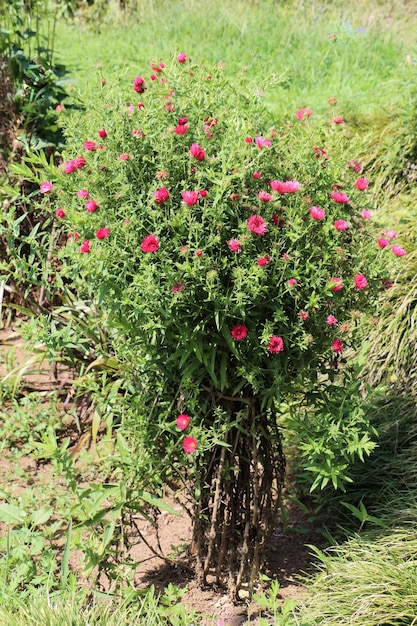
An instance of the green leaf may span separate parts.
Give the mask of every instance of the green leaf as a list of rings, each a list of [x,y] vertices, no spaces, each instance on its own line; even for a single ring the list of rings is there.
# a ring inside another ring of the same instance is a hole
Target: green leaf
[[[20,525],[24,523],[26,518],[26,512],[22,509],[16,506],[6,503],[0,505],[0,521],[12,525]]]
[[[177,516],[182,517],[182,514],[173,507],[161,499],[143,490],[139,490],[138,494],[140,499],[157,508],[164,511]]]

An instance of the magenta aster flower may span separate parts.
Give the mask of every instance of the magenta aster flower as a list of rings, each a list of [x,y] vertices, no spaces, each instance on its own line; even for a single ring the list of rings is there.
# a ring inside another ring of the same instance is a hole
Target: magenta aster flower
[[[180,282],[175,284],[170,288],[171,293],[177,293],[182,292],[185,288],[185,286],[183,282],[182,281]]]
[[[347,224],[349,223],[344,220],[336,220],[334,223],[334,227],[339,231],[343,231],[347,229],[349,225]]]
[[[247,226],[250,231],[255,234],[263,236],[267,231],[267,225],[264,219],[259,215],[255,214],[250,216],[247,222]]]
[[[326,320],[326,323],[329,325],[333,325],[337,324],[338,320],[337,319],[334,315],[329,315]]]
[[[271,188],[281,194],[296,193],[300,189],[301,185],[298,181],[293,181],[289,180],[284,182],[277,180],[273,180],[270,184]]]
[[[96,233],[96,238],[102,240],[100,239],[104,239],[110,235],[110,231],[108,228],[102,227],[103,228],[99,228]]]
[[[343,116],[335,116],[332,120],[333,123],[338,124],[343,124],[345,121]]]
[[[103,129],[98,130],[98,136],[103,139],[105,139],[107,137],[107,133],[105,129],[106,128],[101,128]]]
[[[187,60],[187,54],[183,52],[182,52],[177,55],[177,61],[182,64],[186,62]]]
[[[273,199],[272,195],[265,191],[260,191],[258,195],[259,200],[260,200],[263,202],[269,202],[273,200]]]
[[[396,245],[392,245],[391,250],[395,256],[400,257],[405,256],[407,253],[405,249]]]
[[[141,250],[146,253],[151,253],[156,252],[159,248],[160,244],[159,240],[154,234],[150,234],[150,235],[144,237],[141,244]]]
[[[145,81],[143,77],[139,76],[134,78],[133,84],[133,88],[135,92],[139,93],[143,93],[146,89],[145,85]]]
[[[241,324],[237,324],[234,328],[231,329],[231,335],[233,339],[237,340],[241,340],[247,337],[247,328],[245,325]]]
[[[195,143],[191,145],[190,150],[190,154],[195,158],[200,161],[204,160],[205,156],[205,153],[203,149],[196,143]]]
[[[198,444],[197,440],[193,437],[189,436],[184,438],[182,446],[185,453],[189,454],[194,452],[197,448]]]
[[[84,149],[88,151],[95,151],[96,149],[96,143],[93,141],[88,141],[84,142]]]
[[[163,187],[164,188],[160,188],[153,193],[153,195],[155,199],[155,203],[158,205],[162,204],[168,200],[170,196],[167,188]]]
[[[270,337],[269,342],[266,347],[267,350],[271,353],[276,354],[280,352],[284,351],[284,343],[282,337],[274,335]]]
[[[329,281],[329,286],[332,291],[339,291],[343,289],[343,283],[341,279],[341,278],[336,277],[332,277]]]
[[[192,191],[186,191],[181,193],[184,203],[190,206],[195,205],[198,201],[199,197],[198,192]]]
[[[44,181],[40,186],[40,192],[43,194],[48,194],[52,191],[53,187],[53,184],[49,181]]]
[[[182,431],[185,430],[189,426],[190,422],[190,417],[186,414],[179,414],[176,420],[176,424],[178,429]]]
[[[296,117],[298,120],[302,120],[308,118],[312,115],[312,111],[310,108],[304,107],[303,107],[296,112]]]
[[[76,169],[83,169],[86,164],[86,159],[82,156],[78,156],[73,161],[74,164]]]
[[[357,289],[362,290],[366,288],[368,284],[368,282],[364,274],[356,274],[354,277],[354,282],[355,286]]]
[[[85,204],[86,209],[89,213],[93,213],[97,211],[99,207],[98,203],[94,200],[90,200]]]
[[[187,133],[188,129],[188,125],[184,124],[178,124],[175,128],[175,133],[179,135],[183,135]]]
[[[271,141],[261,136],[259,136],[255,138],[255,141],[258,148],[261,149],[265,147],[271,147],[272,144]]]
[[[58,208],[55,213],[55,214],[57,218],[61,219],[65,218],[66,214],[64,209],[62,208]]]
[[[91,244],[90,240],[85,240],[80,246],[80,252],[83,253],[89,253],[91,250]]]
[[[64,163],[64,170],[66,174],[68,174],[74,172],[77,168],[74,160],[71,160],[71,161]]]
[[[350,202],[350,198],[345,194],[341,192],[334,192],[330,194],[330,197],[336,202],[344,204],[344,203],[348,203]]]
[[[267,254],[267,256],[260,257],[257,262],[258,266],[262,267],[267,265],[269,263],[270,259],[270,258]]]
[[[372,215],[372,211],[364,209],[364,210],[361,211],[361,217],[364,219],[371,219]]]
[[[78,191],[76,195],[81,198],[85,198],[89,197],[89,194],[88,190],[84,189],[82,189]]]
[[[241,243],[240,241],[236,239],[233,239],[226,242],[229,248],[232,252],[239,253],[241,252]]]
[[[356,180],[355,184],[354,182],[355,187],[359,190],[366,190],[369,184],[369,182],[366,177],[365,179],[364,177]]]
[[[310,209],[310,214],[313,219],[317,221],[324,219],[326,216],[325,211],[321,208],[317,206],[312,206]]]
[[[343,351],[344,347],[342,342],[340,339],[336,339],[332,342],[331,346],[333,351],[337,353],[341,353]]]
[[[384,238],[379,238],[377,242],[379,247],[382,249],[388,246],[389,244],[389,243],[388,239]]]

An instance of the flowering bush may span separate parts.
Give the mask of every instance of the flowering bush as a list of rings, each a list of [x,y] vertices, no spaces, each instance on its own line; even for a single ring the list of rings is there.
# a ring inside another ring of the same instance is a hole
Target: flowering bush
[[[218,582],[225,562],[235,576],[235,595],[246,577],[251,586],[260,561],[259,546],[265,544],[273,526],[273,512],[283,477],[284,459],[275,411],[281,399],[335,379],[348,347],[356,347],[357,318],[370,309],[388,277],[388,260],[402,254],[400,247],[383,247],[367,230],[372,211],[367,179],[358,179],[335,124],[329,122],[320,129],[322,147],[317,146],[317,135],[305,119],[311,114],[307,108],[287,128],[277,128],[251,91],[225,81],[220,68],[207,73],[182,52],[170,65],[159,64],[155,78],[133,77],[126,85],[102,86],[101,96],[82,116],[69,118],[67,130],[68,160],[55,172],[49,171],[41,190],[69,237],[62,255],[95,286],[98,300],[108,313],[107,323],[120,329],[119,355],[146,378],[157,407],[149,424],[143,426],[153,453],[165,458],[168,440],[179,439],[175,458],[192,472],[197,500],[194,521],[194,539],[199,560],[200,580],[204,583],[214,563]],[[351,430],[364,444],[354,451],[360,456],[371,450],[367,419],[352,421]],[[329,442],[335,455],[348,458],[344,435]],[[317,455],[314,472],[328,477],[328,454],[321,471]],[[336,487],[341,485],[347,473],[331,477]],[[243,573],[252,560],[254,570],[247,576]],[[345,431],[351,427],[344,411]]]

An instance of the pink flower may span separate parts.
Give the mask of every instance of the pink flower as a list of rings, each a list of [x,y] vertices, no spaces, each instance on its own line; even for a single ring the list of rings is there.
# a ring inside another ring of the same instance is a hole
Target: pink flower
[[[124,161],[128,161],[130,159],[130,155],[127,153],[122,153],[118,155],[118,160]]]
[[[173,293],[177,293],[183,291],[185,288],[185,286],[183,282],[182,281],[180,282],[175,284],[171,287],[170,292]]]
[[[240,241],[236,239],[231,239],[233,240],[227,241],[227,244],[229,248],[232,252],[239,253],[241,252],[241,245]]]
[[[350,199],[349,198],[346,194],[339,192],[334,192],[330,194],[330,197],[335,201],[339,203],[349,203]]]
[[[318,221],[324,219],[326,216],[325,211],[321,208],[317,206],[312,206],[310,209],[310,214],[313,219]]]
[[[204,160],[205,156],[205,152],[204,151],[197,143],[191,145],[190,150],[190,154],[195,158],[200,161]]]
[[[356,274],[354,277],[354,283],[357,289],[362,290],[366,288],[368,284],[368,282],[366,278],[363,274]]]
[[[188,122],[188,118],[186,117],[182,117],[178,119],[178,125],[186,125]]]
[[[175,130],[176,134],[181,135],[182,135],[186,134],[188,130],[188,126],[185,124],[178,124],[175,128]]]
[[[270,257],[268,256],[262,256],[264,257],[260,257],[257,262],[258,266],[262,266],[261,267],[265,266],[269,263],[270,259]]]
[[[343,124],[345,121],[343,117],[344,116],[337,116],[332,119],[332,121],[333,123],[338,124]]]
[[[150,234],[150,235],[144,237],[141,244],[141,250],[146,253],[151,253],[156,252],[159,248],[160,244],[159,240],[154,234]]]
[[[182,64],[186,62],[187,58],[187,57],[186,53],[182,52],[177,55],[177,61]]]
[[[244,324],[239,324],[232,328],[231,333],[232,338],[236,340],[241,340],[246,338],[247,336],[247,328]]]
[[[337,353],[341,353],[343,351],[344,347],[342,342],[340,339],[336,339],[332,342],[331,346],[333,351]]]
[[[138,93],[142,93],[144,92],[146,88],[145,86],[145,82],[143,77],[139,76],[140,77],[135,77],[133,83],[133,89]]]
[[[145,137],[145,136],[144,132],[140,129],[134,129],[131,133],[132,136],[137,137],[141,137],[139,138]]]
[[[363,219],[370,219],[372,216],[372,211],[364,209],[364,210],[361,211],[361,215]]]
[[[92,141],[88,141],[84,142],[84,149],[88,151],[95,151],[96,147],[96,143]]]
[[[163,187],[164,188],[160,188],[153,193],[153,195],[155,199],[155,203],[158,205],[162,204],[169,199],[170,196],[167,188]]]
[[[190,417],[186,414],[181,414],[177,416],[176,422],[177,428],[181,431],[186,430],[189,425],[190,421]]]
[[[298,120],[302,120],[308,118],[312,115],[312,111],[310,108],[304,107],[303,107],[296,112],[296,117]]]
[[[288,281],[288,285],[291,287],[296,285],[297,284],[297,280],[294,278],[290,278]]]
[[[387,239],[383,238],[379,238],[377,242],[379,247],[382,248],[384,248],[388,246],[389,245],[389,241]]]
[[[200,196],[200,197],[204,198],[207,197],[207,191],[203,189],[198,192]]]
[[[191,206],[195,205],[198,201],[199,197],[198,192],[192,191],[186,191],[181,193],[184,203],[190,206]]]
[[[336,220],[334,223],[334,227],[339,231],[343,231],[347,229],[349,225],[347,224],[349,223],[344,220]]]
[[[393,284],[394,283],[390,280],[383,280],[381,281],[385,288],[388,289],[392,288]]]
[[[102,227],[103,228],[99,228],[96,233],[96,238],[100,240],[103,239],[104,239],[110,235],[110,231],[108,228]]]
[[[391,248],[392,251],[395,256],[400,257],[401,257],[407,254],[406,250],[396,245],[393,245]]]
[[[343,283],[341,279],[337,277],[331,277],[329,281],[329,286],[332,291],[339,291],[343,289]]]
[[[98,131],[98,136],[103,139],[107,137],[107,133],[105,129],[106,128],[103,128]]]
[[[70,161],[65,163],[64,166],[64,172],[68,174],[74,172],[77,168],[74,160],[72,160]]]
[[[82,189],[78,191],[76,195],[81,198],[86,198],[90,195],[89,194],[88,190],[84,189]]]
[[[86,164],[86,159],[82,156],[78,156],[73,161],[74,164],[76,169],[83,169],[83,168]]]
[[[62,104],[58,104],[55,108],[56,112],[60,113],[61,112],[64,110],[64,106]]]
[[[281,193],[295,193],[300,190],[301,184],[297,181],[288,180],[283,183],[281,189],[278,191]]]
[[[189,436],[189,437],[184,438],[182,446],[185,453],[189,454],[194,452],[197,448],[198,444],[197,440],[193,437]]]
[[[91,250],[91,244],[90,240],[86,240],[80,245],[80,249],[79,247],[81,253],[89,253]]]
[[[53,187],[53,184],[49,181],[44,181],[40,186],[40,193],[44,194],[48,194],[52,191]]]
[[[309,313],[306,311],[302,310],[299,312],[299,316],[302,321],[306,321],[309,317]]]
[[[259,215],[255,214],[250,216],[247,222],[247,226],[250,231],[255,234],[263,236],[267,231],[267,225],[264,219]]]
[[[384,231],[384,234],[390,239],[396,239],[398,236],[396,231],[391,229]]]
[[[338,320],[337,319],[334,315],[329,315],[326,320],[326,323],[329,325],[333,325],[337,324]]]
[[[198,258],[200,258],[203,254],[203,250],[199,249],[198,248],[195,252],[195,256]]]
[[[280,352],[284,351],[284,343],[282,337],[274,335],[270,337],[269,342],[266,347],[267,350],[271,353],[276,354]]]
[[[262,175],[261,172],[257,171],[258,172],[254,172],[252,176],[253,176],[254,179],[260,179]]]
[[[366,190],[369,184],[369,180],[368,182],[367,178],[360,178],[359,179],[358,178],[354,184],[355,186],[358,190]]]
[[[263,136],[259,136],[255,138],[255,141],[258,148],[261,149],[265,147],[271,147],[272,144],[270,140],[267,139],[262,137]]]
[[[78,241],[80,239],[80,235],[77,233],[70,233],[67,238],[68,241],[73,241],[71,240]]]
[[[360,173],[362,169],[362,167],[360,163],[356,160],[352,160],[347,163],[347,168],[356,172],[356,173]]]
[[[94,200],[91,200],[87,202],[85,206],[87,211],[90,213],[93,213],[97,211],[99,207],[98,203]]]
[[[249,136],[248,135],[245,139],[245,141],[248,145],[249,144],[253,142],[253,138]]]
[[[276,213],[274,213],[272,217],[272,223],[276,226],[281,226],[284,224],[284,220],[280,219],[279,215]]]
[[[58,208],[55,213],[55,214],[57,218],[61,219],[65,218],[66,214],[64,209],[62,208]]]
[[[260,191],[258,195],[259,200],[260,200],[263,202],[269,202],[273,200],[273,199],[272,195],[265,191]]]

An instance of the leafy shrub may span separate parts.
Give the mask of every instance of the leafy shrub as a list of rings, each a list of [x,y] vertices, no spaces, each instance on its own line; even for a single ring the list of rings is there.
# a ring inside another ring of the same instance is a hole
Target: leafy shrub
[[[389,275],[390,260],[406,252],[401,247],[379,246],[366,227],[373,209],[367,183],[347,150],[343,118],[327,119],[318,129],[310,124],[308,108],[299,112],[292,125],[277,129],[253,88],[225,80],[221,67],[208,70],[190,62],[183,52],[168,65],[152,62],[150,78],[131,77],[130,85],[101,83],[85,115],[72,115],[65,130],[69,147],[62,167],[44,166],[43,207],[61,221],[69,239],[61,254],[62,260],[94,288],[108,326],[115,328],[114,347],[119,359],[124,360],[148,412],[137,416],[137,436],[162,480],[191,477],[195,496],[194,533],[200,583],[212,574],[222,583],[224,570],[230,571],[229,590],[236,597],[245,581],[251,591],[274,520],[285,464],[276,414],[281,400],[309,395],[308,412],[323,409],[312,392],[318,386],[328,398],[349,373],[343,366],[348,348],[358,346],[358,319],[372,308]],[[314,472],[317,486],[331,480],[336,488],[343,485],[351,459],[371,452],[369,419],[348,404],[336,415],[331,443],[317,426],[311,430],[313,444],[322,444],[322,455],[306,448],[307,468]],[[344,458],[343,469],[330,472],[340,455]],[[352,443],[348,453],[343,452],[350,435]],[[306,419],[299,417],[300,431]]]

